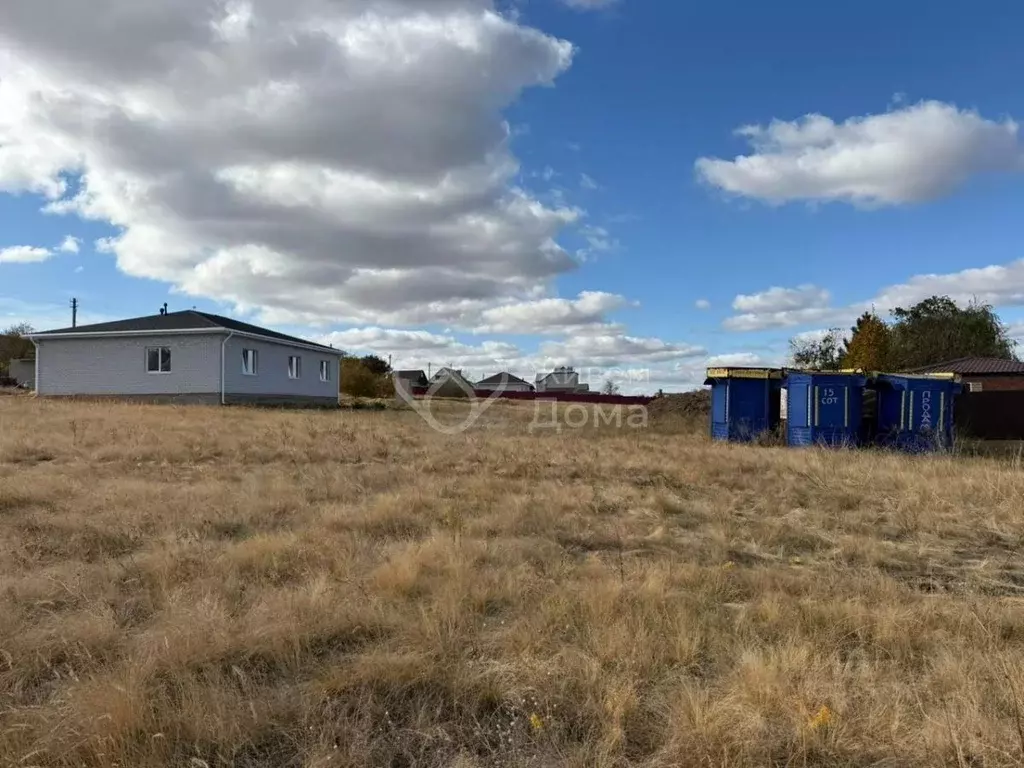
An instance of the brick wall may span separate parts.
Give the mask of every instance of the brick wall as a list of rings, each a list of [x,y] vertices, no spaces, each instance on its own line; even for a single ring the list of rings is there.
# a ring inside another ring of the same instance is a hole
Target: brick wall
[[[1024,376],[1014,375],[1008,375],[1006,376],[987,376],[963,377],[964,391],[969,390],[969,382],[979,382],[982,386],[982,391],[1020,391],[1024,390]]]

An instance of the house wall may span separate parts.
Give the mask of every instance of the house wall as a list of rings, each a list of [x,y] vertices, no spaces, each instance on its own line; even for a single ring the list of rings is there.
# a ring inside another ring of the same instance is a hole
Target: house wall
[[[976,382],[981,384],[981,391],[1020,391],[1024,390],[1024,376],[1016,375],[996,376],[970,376],[964,375],[962,379],[964,390],[970,389],[968,385],[972,382]]]
[[[8,375],[16,381],[21,386],[29,388],[34,388],[35,371],[35,359],[11,359],[9,363]]]
[[[532,387],[527,383],[519,382],[509,382],[505,384],[493,383],[484,383],[482,382],[474,385],[474,389],[478,391],[492,391],[500,389],[503,391],[516,392],[528,392],[533,391]]]
[[[227,342],[225,355],[226,392],[233,401],[240,402],[250,401],[254,398],[266,399],[311,398],[338,401],[339,385],[339,360],[337,356],[256,339],[234,336]],[[258,353],[258,371],[255,377],[242,373],[242,349],[256,349]],[[294,354],[302,358],[302,370],[300,379],[290,379],[288,375],[288,357]],[[319,363],[323,359],[331,363],[331,379],[327,383],[319,380]]]
[[[166,335],[154,334],[137,336],[46,339],[38,339],[38,394],[45,396],[95,395],[100,396],[155,396],[163,398],[181,395],[220,395],[220,334]],[[153,346],[168,347],[171,351],[171,371],[167,373],[147,373],[145,348]]]

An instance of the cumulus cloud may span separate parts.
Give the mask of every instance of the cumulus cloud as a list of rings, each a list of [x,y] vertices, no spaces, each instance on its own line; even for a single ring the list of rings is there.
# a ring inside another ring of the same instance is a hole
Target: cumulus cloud
[[[569,7],[581,10],[592,10],[609,7],[618,2],[618,0],[562,0],[563,3]]]
[[[745,331],[795,326],[811,322],[821,322],[836,312],[830,305],[830,295],[827,290],[813,285],[806,284],[794,288],[772,287],[760,293],[736,295],[732,305],[740,314],[725,319],[724,325],[728,330]]]
[[[178,291],[234,303],[239,311],[262,310],[265,322],[420,324],[470,319],[489,307],[548,296],[554,279],[578,264],[558,243],[558,235],[581,214],[567,205],[547,206],[514,184],[519,170],[502,113],[527,88],[551,85],[571,64],[574,47],[497,11],[491,0],[230,0],[214,3],[203,0],[98,0],[84,5],[77,0],[6,0],[0,4],[0,191],[40,193],[52,200],[47,210],[107,222],[120,232],[105,244],[126,274],[170,282]]]
[[[690,386],[702,380],[706,351],[695,345],[667,342],[661,339],[632,337],[618,332],[582,335],[563,341],[545,341],[536,352],[526,352],[514,344],[489,340],[479,343],[468,343],[452,335],[416,330],[365,327],[323,335],[319,340],[351,352],[391,355],[394,368],[424,368],[450,365],[467,370],[480,377],[505,370],[533,382],[536,375],[562,365],[575,366],[584,382],[598,388],[607,377],[630,383],[630,390],[652,392],[660,386],[670,389]]]
[[[729,160],[705,157],[696,160],[696,171],[703,180],[728,192],[777,204],[798,200],[815,201],[841,201],[872,205],[893,205],[927,201],[949,193],[973,175],[989,172],[1024,170],[1017,123],[1011,119],[989,120],[975,112],[937,101],[925,101],[884,113],[852,118],[840,123],[820,114],[811,114],[791,122],[775,120],[768,125],[742,126],[737,133],[749,141],[754,152]]]
[[[697,299],[694,305],[696,309],[701,310],[706,310],[710,309],[711,305],[710,301],[706,299]]]
[[[79,253],[81,240],[73,236],[67,235],[58,247],[59,252],[75,254]]]
[[[946,295],[962,304],[975,300],[998,307],[1024,306],[1024,258],[1007,264],[965,269],[955,273],[915,275],[903,283],[883,287],[873,298],[838,307],[831,304],[829,292],[812,284],[790,289],[774,287],[761,293],[737,296],[733,303],[734,308],[742,312],[726,319],[723,324],[728,330],[747,331],[815,325],[847,325],[863,312],[870,309],[883,314],[898,306],[907,307],[933,295]]]
[[[395,369],[447,365],[452,365],[458,368],[471,367],[487,368],[518,365],[523,356],[521,350],[514,344],[489,340],[478,344],[467,344],[450,335],[422,331],[368,327],[332,333],[322,336],[320,341],[347,351],[392,356],[392,364]]]
[[[828,291],[813,285],[806,284],[795,288],[772,287],[763,292],[749,295],[741,294],[735,297],[732,305],[734,309],[743,312],[771,313],[803,309],[813,307],[827,306],[830,298]]]
[[[0,263],[32,263],[44,261],[50,258],[53,254],[49,249],[31,246],[13,246],[0,249]]]
[[[490,308],[482,312],[477,330],[482,332],[531,334],[556,333],[577,333],[617,327],[605,321],[606,314],[628,305],[627,300],[620,295],[596,291],[584,291],[576,299],[556,298],[547,298]]]
[[[736,367],[770,367],[782,365],[778,356],[770,356],[761,352],[743,352],[727,353],[710,356],[706,361],[708,366]]]
[[[657,338],[634,337],[622,334],[595,334],[571,337],[563,341],[544,342],[540,346],[538,355],[551,365],[571,365],[589,367],[633,365],[640,363],[659,363],[706,355],[706,349],[695,345],[667,342]]]

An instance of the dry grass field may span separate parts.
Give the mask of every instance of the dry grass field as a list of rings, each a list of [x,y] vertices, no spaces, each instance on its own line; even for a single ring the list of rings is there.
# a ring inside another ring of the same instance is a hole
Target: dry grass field
[[[0,400],[0,766],[152,767],[355,766],[1018,766],[1024,764],[1024,475],[1012,462],[714,445],[666,426],[529,432],[530,406],[500,404],[465,435],[438,435],[409,411],[323,413],[46,402],[4,396]]]

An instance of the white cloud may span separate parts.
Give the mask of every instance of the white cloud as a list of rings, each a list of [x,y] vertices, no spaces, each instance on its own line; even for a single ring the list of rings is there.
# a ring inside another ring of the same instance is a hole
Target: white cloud
[[[582,10],[592,10],[609,7],[618,2],[618,0],[561,0],[564,4],[572,8]]]
[[[596,329],[606,329],[613,327],[606,321],[606,314],[628,305],[627,300],[620,295],[597,291],[584,291],[576,299],[556,298],[546,298],[485,309],[481,314],[479,324],[474,330],[487,333],[516,333],[520,334],[592,332]]]
[[[694,305],[696,309],[701,310],[706,310],[710,309],[711,305],[710,301],[702,298],[695,301]]]
[[[73,270],[76,274],[80,273],[84,271],[84,267],[80,265]]]
[[[882,288],[873,298],[838,307],[831,305],[828,291],[809,284],[791,289],[774,287],[758,294],[737,296],[732,306],[743,313],[726,319],[723,324],[728,330],[747,331],[815,325],[848,325],[865,310],[872,309],[882,315],[899,306],[907,307],[933,295],[945,295],[962,304],[975,300],[998,307],[1024,306],[1024,258],[1008,264],[966,269],[955,273],[915,275],[903,283]]]
[[[817,286],[805,284],[795,288],[772,287],[762,292],[748,295],[741,294],[736,296],[732,305],[734,309],[741,313],[726,319],[723,324],[728,330],[745,331],[789,327],[816,322],[824,322],[836,312],[830,305],[830,295],[828,291]]]
[[[580,367],[618,366],[641,363],[660,363],[705,355],[707,350],[695,345],[667,342],[657,338],[640,338],[617,333],[583,335],[556,342],[545,342],[540,345],[539,356],[551,365],[574,365]]]
[[[31,246],[13,246],[0,249],[0,263],[33,263],[45,261],[50,258],[53,254],[49,249]]]
[[[699,347],[683,343],[672,343],[654,338],[637,338],[614,332],[579,336],[563,341],[544,342],[535,352],[525,352],[514,344],[490,340],[475,344],[463,342],[451,335],[412,330],[366,327],[331,333],[320,337],[320,341],[354,353],[372,353],[391,357],[394,368],[423,368],[450,365],[470,371],[475,378],[502,371],[509,371],[530,381],[540,372],[547,372],[560,365],[573,365],[581,375],[581,380],[596,388],[608,377],[626,380],[630,391],[652,392],[660,386],[670,389],[689,386],[703,379],[706,351]]]
[[[982,118],[978,113],[936,101],[927,101],[879,114],[851,118],[841,123],[816,113],[791,122],[774,120],[767,126],[745,126],[736,132],[751,142],[754,153],[731,160],[703,157],[696,161],[697,174],[706,181],[730,193],[760,199],[776,205],[795,200],[852,202],[857,204],[892,205],[926,201],[949,193],[973,175],[987,172],[1024,170],[1017,123],[1008,118],[998,121]]]
[[[578,266],[556,239],[581,213],[567,206],[548,207],[514,184],[519,171],[502,113],[527,88],[551,85],[571,64],[574,47],[498,12],[491,0],[349,0],[234,0],[222,5],[200,0],[99,0],[84,5],[78,0],[6,0],[0,3],[0,190],[38,192],[53,200],[48,210],[108,222],[121,232],[103,244],[126,274],[165,281],[184,293],[236,303],[238,311],[265,310],[261,318],[293,318],[307,322],[448,323],[499,305],[549,295],[554,278]],[[78,194],[67,198],[66,176],[81,178]]]
[[[353,353],[370,353],[392,357],[392,364],[395,369],[448,365],[460,368],[473,367],[489,369],[518,364],[523,356],[519,348],[513,344],[489,340],[476,345],[463,343],[452,336],[420,331],[367,327],[331,333],[321,337],[320,341]]]
[[[1020,345],[1024,345],[1024,322],[1017,322],[1015,323],[1008,324],[1007,329],[1007,334],[1009,338],[1015,341]]]
[[[806,309],[806,308],[827,306],[830,298],[828,291],[813,285],[806,284],[795,288],[772,287],[763,292],[749,295],[737,294],[732,305],[735,310],[743,312],[760,313],[770,313]]]
[[[588,255],[592,253],[608,251],[617,247],[618,243],[611,235],[607,228],[593,225],[587,225],[580,228],[580,233],[588,243],[588,247],[583,254]]]
[[[600,188],[599,184],[589,175],[585,173],[581,173],[580,178],[580,185],[583,189],[592,190],[596,190]]]
[[[738,352],[713,355],[706,359],[707,366],[737,367],[756,367],[760,366],[769,367],[778,366],[782,364],[778,358],[755,352]]]
[[[880,307],[908,306],[932,295],[948,295],[959,302],[968,302],[974,299],[997,306],[1024,306],[1024,258],[1005,265],[993,265],[981,268],[973,268],[947,274],[925,274],[914,276],[904,283],[884,288],[874,301]]]
[[[81,241],[78,237],[67,235],[58,247],[59,252],[75,254],[79,253]]]

